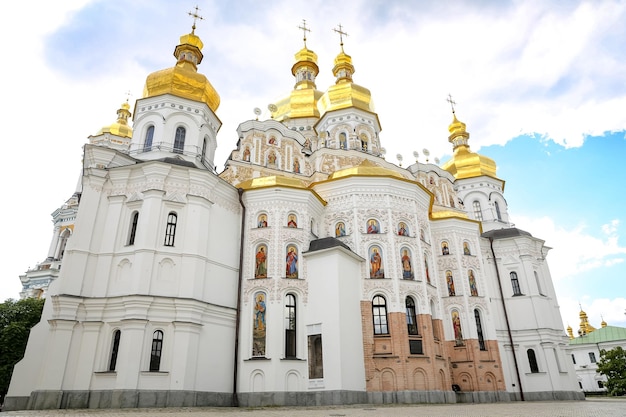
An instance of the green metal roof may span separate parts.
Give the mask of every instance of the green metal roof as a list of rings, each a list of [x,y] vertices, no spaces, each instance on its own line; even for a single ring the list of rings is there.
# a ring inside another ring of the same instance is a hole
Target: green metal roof
[[[578,337],[569,341],[569,345],[577,345],[593,343],[597,343],[617,341],[623,340],[626,341],[626,328],[619,327],[613,326],[607,326],[602,328],[597,329],[587,335]]]

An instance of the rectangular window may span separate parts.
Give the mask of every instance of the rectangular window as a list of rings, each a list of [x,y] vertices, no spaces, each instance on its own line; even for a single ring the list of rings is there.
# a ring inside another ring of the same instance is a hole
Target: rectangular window
[[[419,354],[419,355],[423,354],[423,349],[422,340],[409,340],[410,354]]]
[[[596,359],[595,354],[594,352],[589,352],[589,358],[591,363],[596,363]]]
[[[309,374],[309,379],[319,379],[323,378],[323,363],[322,340],[322,334],[317,334],[313,335],[308,335],[308,352]]]
[[[571,356],[573,364],[577,364],[576,363],[575,355],[573,354],[571,354]]]

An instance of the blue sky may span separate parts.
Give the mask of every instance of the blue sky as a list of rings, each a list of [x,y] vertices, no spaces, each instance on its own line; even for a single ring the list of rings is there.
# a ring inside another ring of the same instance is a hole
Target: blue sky
[[[579,302],[597,328],[602,317],[611,325],[626,326],[626,225],[623,158],[626,153],[626,27],[626,1],[455,1],[349,0],[342,2],[280,0],[271,2],[198,0],[202,17],[196,32],[204,41],[204,60],[198,69],[208,77],[223,99],[217,113],[224,124],[218,136],[216,163],[219,169],[237,143],[236,125],[253,117],[254,107],[264,108],[293,89],[292,57],[302,46],[302,32],[297,29],[304,18],[311,29],[306,45],[318,54],[320,71],[316,84],[321,91],[331,86],[333,60],[339,51],[339,38],[331,29],[341,24],[348,33],[344,50],[354,58],[355,82],[371,90],[383,129],[381,138],[391,162],[401,153],[404,167],[412,161],[413,151],[428,150],[444,162],[451,154],[447,128],[452,118],[446,95],[455,97],[458,118],[467,124],[471,148],[496,160],[499,177],[506,181],[505,195],[513,222],[553,247],[548,257],[564,320],[577,330]],[[17,9],[9,2],[0,4],[0,41],[3,47],[4,86],[0,109],[4,115],[5,143],[17,145],[1,166],[5,190],[2,217],[8,219],[3,278],[0,284],[0,300],[19,296],[19,274],[45,258],[52,233],[50,214],[72,194],[80,173],[81,150],[88,137],[115,120],[116,110],[130,90],[132,102],[140,96],[148,73],[174,65],[173,51],[179,36],[189,32],[192,21],[187,14],[197,1],[68,0],[63,2],[34,0],[27,9]]]

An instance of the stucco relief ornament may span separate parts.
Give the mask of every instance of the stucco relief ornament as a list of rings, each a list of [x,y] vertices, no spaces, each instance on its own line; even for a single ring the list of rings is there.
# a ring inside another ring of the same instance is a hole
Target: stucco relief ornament
[[[439,270],[450,269],[450,270],[454,270],[458,269],[458,266],[455,258],[450,256],[441,256],[437,261],[437,265]]]
[[[297,289],[299,294],[301,294],[301,298],[302,302],[307,303],[308,301],[308,284],[306,279],[286,279],[282,280],[279,280],[276,286],[276,292],[278,295],[287,293],[291,289]]]
[[[480,269],[481,264],[479,262],[477,257],[473,256],[463,256],[461,260],[461,266],[465,268],[469,268]]]

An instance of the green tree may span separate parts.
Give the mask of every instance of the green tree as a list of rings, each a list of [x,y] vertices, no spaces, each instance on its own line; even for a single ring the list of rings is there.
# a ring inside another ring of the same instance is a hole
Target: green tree
[[[2,403],[7,392],[14,366],[23,357],[26,347],[30,330],[40,319],[44,303],[44,299],[26,299],[17,301],[9,299],[0,304],[0,404]]]
[[[606,382],[607,391],[612,395],[622,395],[626,394],[626,352],[622,347],[618,346],[608,351],[604,349],[600,350],[600,359],[597,364],[598,368],[596,372],[603,374],[607,377],[607,384]]]

